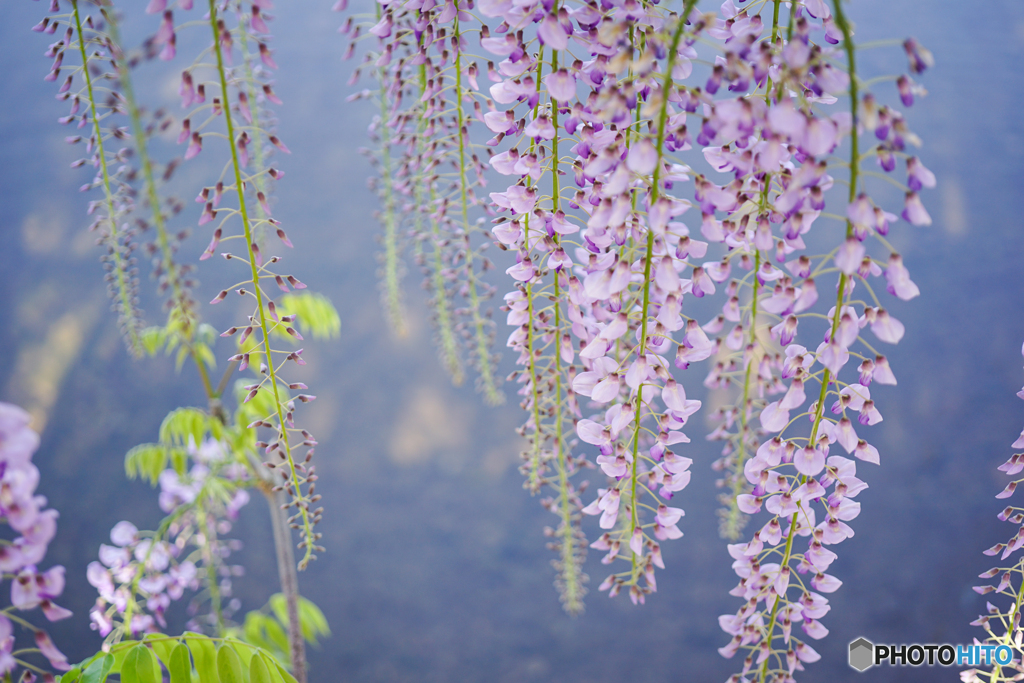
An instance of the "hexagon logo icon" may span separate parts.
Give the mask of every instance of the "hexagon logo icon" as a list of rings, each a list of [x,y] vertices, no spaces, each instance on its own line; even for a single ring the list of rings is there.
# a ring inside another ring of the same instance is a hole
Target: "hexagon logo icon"
[[[849,665],[857,671],[862,672],[874,665],[874,645],[869,641],[862,637],[849,644]]]

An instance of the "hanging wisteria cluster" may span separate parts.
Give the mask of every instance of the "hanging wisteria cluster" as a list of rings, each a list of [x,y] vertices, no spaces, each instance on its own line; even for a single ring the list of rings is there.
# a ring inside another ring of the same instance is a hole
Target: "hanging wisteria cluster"
[[[270,70],[277,67],[267,43],[269,30],[262,10],[271,3],[217,3],[210,1],[202,30],[209,30],[212,43],[181,75],[179,94],[185,111],[177,142],[188,145],[183,157],[187,161],[203,151],[203,139],[226,139],[229,149],[228,161],[217,182],[200,190],[195,201],[203,206],[197,225],[213,224],[211,240],[200,261],[219,253],[220,243],[241,240],[242,254],[220,253],[224,258],[244,263],[246,276],[239,284],[221,291],[210,303],[222,302],[232,290],[253,300],[253,312],[239,325],[231,327],[220,336],[238,335],[239,352],[227,359],[238,364],[239,371],[258,368],[257,380],[246,386],[245,403],[252,400],[262,391],[272,395],[271,410],[248,427],[268,429],[267,436],[260,444],[268,459],[266,465],[281,475],[277,489],[286,491],[296,512],[289,521],[302,537],[300,568],[314,558],[319,534],[313,531],[322,509],[310,507],[320,499],[315,492],[315,468],[309,464],[316,442],[309,432],[294,426],[295,402],[311,402],[316,396],[300,393],[292,397],[289,392],[308,388],[300,382],[287,382],[279,376],[288,360],[302,365],[301,351],[278,351],[271,346],[271,333],[302,340],[294,325],[296,316],[280,313],[266,286],[272,281],[283,293],[306,288],[296,277],[272,269],[282,258],[263,253],[273,248],[266,237],[276,233],[276,241],[288,248],[293,246],[270,207],[270,185],[284,174],[267,163],[270,147],[289,154],[287,146],[273,133],[273,119],[267,103],[280,103],[272,88]],[[146,11],[163,14],[155,42],[166,45],[167,57],[173,57],[176,34],[173,12],[163,0],[152,2]],[[176,9],[187,12],[193,9],[191,0],[179,0]],[[224,197],[233,195],[236,207],[219,207]],[[308,448],[302,459],[296,451]]]
[[[890,229],[931,224],[918,193],[936,180],[910,149],[920,143],[890,98],[908,108],[923,91],[908,75],[895,76],[893,98],[867,93],[856,74],[853,30],[839,1],[725,3],[713,13],[695,3],[453,1],[393,0],[363,25],[349,18],[341,31],[374,40],[361,68],[378,76],[381,117],[373,123],[381,148],[386,260],[401,254],[399,222],[409,221],[421,261],[430,264],[430,251],[467,238],[474,215],[491,217],[493,242],[514,257],[504,308],[519,369],[511,375],[527,414],[523,471],[532,494],[551,487],[543,504],[559,518],[548,534],[557,553],[558,586],[567,611],[580,612],[587,579],[581,567],[587,545],[604,552],[603,564],[624,563],[598,586],[613,596],[625,589],[636,604],[656,590],[662,542],[680,537],[683,511],[672,499],[690,482],[692,461],[684,455],[687,422],[702,406],[683,389],[696,383],[686,369],[702,360],[711,363],[703,385],[721,393],[710,439],[721,441],[722,534],[738,541],[749,518],[763,511],[769,515],[749,540],[728,546],[740,582],[732,592],[744,605],[719,621],[731,639],[721,653],[744,653],[738,680],[785,680],[818,656],[807,642],[826,635],[827,594],[842,582],[826,573],[860,508],[857,460],[878,466],[880,453],[863,437],[883,417],[871,392],[897,381],[879,344],[897,344],[905,330],[878,295],[910,300],[919,294],[899,254],[886,239]],[[899,217],[874,200],[876,180],[903,188],[904,203]],[[721,313],[703,324],[689,314],[689,301],[706,297],[721,299]],[[914,77],[933,63],[930,53],[910,38],[903,44]],[[455,206],[436,188],[445,165],[455,169]],[[589,496],[577,473],[596,466],[607,480]],[[489,129],[486,159],[471,140],[470,121]],[[440,283],[466,282],[443,258],[437,262]],[[600,535],[586,539],[581,521],[595,515]],[[484,202],[472,190],[488,180],[498,185]],[[455,227],[445,213],[452,207],[465,219]],[[435,307],[450,289],[433,289]]]
[[[442,362],[457,385],[471,371],[488,404],[503,401],[491,300],[499,293],[516,369],[507,378],[525,412],[521,473],[556,521],[546,530],[565,611],[580,614],[590,581],[583,568],[590,547],[609,568],[596,589],[642,604],[656,592],[665,542],[683,537],[683,493],[695,471],[687,424],[697,414],[710,421],[721,504],[720,526],[737,578],[737,611],[720,617],[726,659],[739,655],[733,681],[787,681],[819,656],[810,643],[827,635],[828,598],[843,582],[829,573],[837,545],[852,535],[868,473],[883,457],[867,438],[896,379],[884,351],[905,333],[886,307],[920,294],[888,234],[932,223],[918,193],[937,182],[912,149],[921,144],[902,114],[925,91],[915,80],[933,64],[930,52],[911,38],[902,43],[910,73],[866,80],[856,72],[858,50],[843,0],[728,0],[713,8],[697,0],[377,0],[371,16],[345,18],[348,56],[361,56],[350,83],[369,75],[377,83],[349,98],[374,101],[371,188],[380,196],[382,307],[396,333],[407,333],[401,281],[408,258],[422,269]],[[289,361],[304,366],[301,331],[334,334],[340,324],[333,308],[280,266],[279,246],[293,247],[273,209],[273,184],[285,174],[269,162],[273,154],[290,152],[275,131],[271,0],[149,0],[154,35],[138,50],[125,49],[110,0],[54,0],[36,31],[59,38],[46,51],[73,136],[95,177],[81,189],[102,192],[89,206],[125,342],[134,356],[163,350],[194,361],[208,401],[207,409],[182,409],[167,416],[158,442],[129,451],[125,470],[158,486],[165,519],[154,532],[120,521],[87,574],[100,596],[89,616],[110,650],[121,641],[161,634],[171,602],[192,593],[189,627],[221,640],[217,669],[235,671],[225,636],[239,603],[232,599],[231,522],[258,487],[269,500],[288,623],[287,644],[295,680],[306,680],[291,531],[299,531],[300,569],[321,553],[313,435],[295,424],[296,405],[314,400],[303,383],[284,380]],[[0,404],[1,505],[18,538],[3,546],[15,609],[41,608],[51,621],[70,614],[53,603],[63,588],[62,567],[38,571],[57,517],[34,492],[39,475],[29,461],[37,441],[20,410]],[[246,301],[244,317],[219,335],[235,345],[219,384],[214,381],[216,332],[201,322],[192,265],[178,255],[192,228],[173,229],[178,215],[193,217],[206,245],[199,262],[218,255],[245,270],[209,302]],[[174,61],[183,30],[202,30],[205,49],[179,73],[180,118],[137,103],[131,71],[147,59]],[[979,619],[993,642],[1021,649],[1019,565],[985,572],[1014,605]],[[203,182],[191,211],[164,191],[179,164],[215,154],[222,141],[220,174]],[[139,310],[136,239],[152,229],[145,251],[168,312],[166,325],[145,328]],[[150,155],[149,140],[160,131],[174,132],[183,157],[160,163]],[[0,619],[0,675],[19,666],[6,609]],[[43,632],[19,618],[54,669],[72,668]],[[147,666],[159,648],[150,640],[117,666]],[[1024,531],[988,552],[1006,558],[1024,544]],[[963,680],[1007,681],[1011,673],[968,671]],[[715,409],[703,412],[695,390],[702,379]],[[999,517],[1020,524],[1024,510],[1009,506]],[[265,655],[248,651],[255,681]],[[235,371],[236,410],[224,406]],[[1024,465],[1016,454],[1002,469],[1016,475]]]
[[[404,330],[398,282],[402,245],[411,241],[428,290],[443,363],[457,384],[463,382],[465,354],[477,372],[477,385],[490,405],[504,401],[495,372],[496,357],[491,349],[496,330],[486,303],[495,288],[482,277],[494,265],[484,253],[490,244],[482,238],[486,148],[471,138],[471,125],[482,117],[476,60],[465,53],[466,38],[478,29],[459,25],[471,16],[456,4],[423,6],[415,3],[380,3],[377,21],[366,34],[379,40],[380,50],[367,53],[366,62],[353,73],[353,83],[363,69],[373,72],[380,84],[376,92],[365,90],[349,98],[376,97],[381,111],[369,128],[380,149],[374,158],[380,174],[373,181],[382,202],[380,218],[384,227],[383,290],[386,310],[395,330]],[[350,20],[341,29],[352,36],[351,53],[363,29]],[[334,9],[345,10],[345,2],[338,2]]]
[[[996,584],[987,583],[973,588],[980,595],[998,594],[1009,599],[1009,605],[995,605],[990,600],[986,602],[987,613],[978,617],[971,625],[983,627],[988,636],[981,641],[976,638],[974,643],[996,646],[1006,646],[1012,648],[1012,660],[1006,665],[995,664],[990,660],[991,670],[987,671],[972,668],[961,673],[961,680],[965,683],[992,683],[1020,680],[1024,677],[1024,632],[1021,628],[1021,609],[1024,604],[1024,557],[1019,557],[1015,563],[1009,566],[995,566],[980,574],[980,578],[987,580],[996,580]],[[998,515],[999,520],[1018,526],[1015,533],[1006,543],[1001,542],[983,552],[988,556],[998,556],[1000,563],[1004,562],[1024,546],[1024,508],[1008,504]],[[1024,453],[1015,453],[997,469],[1013,477],[1024,470]],[[1024,479],[1013,479],[995,498],[1009,499]],[[1024,430],[1011,446],[1015,449],[1024,449]],[[1024,401],[1024,387],[1016,395]]]
[[[35,680],[34,672],[42,671],[37,663],[27,657],[34,652],[40,653],[54,670],[63,671],[70,669],[66,656],[54,645],[47,632],[14,612],[27,612],[39,607],[48,621],[53,622],[70,617],[72,613],[54,602],[63,594],[65,583],[65,568],[58,565],[43,570],[39,568],[56,533],[58,512],[52,509],[46,509],[46,498],[36,493],[40,478],[39,471],[31,460],[39,445],[39,436],[29,425],[30,415],[13,404],[0,403],[0,513],[15,538],[0,545],[0,567],[4,578],[10,578],[10,604],[0,611],[0,674],[7,680],[13,680],[16,669],[22,669],[22,680]],[[18,641],[15,626],[34,635],[34,648],[14,648]]]
[[[131,136],[125,122],[116,118],[120,114],[127,114],[129,105],[114,76],[93,67],[109,59],[116,71],[126,67],[124,55],[112,49],[111,34],[103,16],[94,17],[81,12],[77,3],[71,3],[71,13],[62,13],[59,3],[54,1],[49,9],[52,13],[33,27],[34,31],[60,38],[49,46],[44,56],[54,59],[44,81],[60,82],[57,99],[70,103],[69,113],[58,121],[67,126],[74,125],[76,133],[66,136],[65,141],[72,145],[84,144],[86,156],[72,163],[72,167],[92,166],[95,176],[80,188],[83,192],[99,188],[103,196],[88,203],[88,214],[95,217],[89,227],[105,250],[102,258],[108,290],[127,346],[131,354],[139,357],[143,352],[141,337],[142,324],[138,294],[138,270],[134,255],[136,230],[126,221],[133,210],[135,193],[129,181],[132,171],[129,161],[132,151],[127,141]],[[138,123],[138,112],[132,103],[133,123]]]

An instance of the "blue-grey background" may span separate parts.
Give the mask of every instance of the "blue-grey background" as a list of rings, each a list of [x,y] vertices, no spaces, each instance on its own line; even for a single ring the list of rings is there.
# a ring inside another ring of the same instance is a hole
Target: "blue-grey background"
[[[686,537],[667,545],[658,593],[642,608],[595,593],[605,569],[591,557],[592,590],[585,616],[572,620],[559,610],[541,530],[551,517],[521,489],[515,428],[523,419],[514,399],[499,409],[484,408],[471,387],[453,388],[436,362],[415,268],[409,261],[410,336],[392,338],[381,317],[375,274],[375,200],[366,190],[367,164],[356,150],[366,144],[371,105],[345,103],[350,65],[339,62],[344,46],[328,2],[278,1],[275,13],[280,133],[294,153],[275,162],[289,174],[278,186],[276,210],[298,248],[286,255],[293,272],[335,302],[344,320],[339,342],[307,344],[305,378],[319,397],[303,418],[318,438],[326,552],[301,578],[302,591],[325,610],[335,635],[310,655],[314,681],[721,681],[736,669],[714,651],[726,642],[715,617],[736,610],[729,556],[716,533],[714,475],[708,467],[717,452],[693,426],[694,479],[684,495]],[[922,79],[929,92],[907,115],[925,142],[921,155],[941,184],[924,199],[935,221],[931,228],[896,227],[893,237],[923,295],[889,307],[907,326],[906,338],[890,355],[900,386],[877,392],[886,420],[872,431],[883,467],[862,466],[871,488],[860,495],[863,510],[832,568],[844,582],[825,621],[832,635],[815,645],[823,656],[800,680],[848,680],[859,676],[846,667],[846,643],[862,635],[876,642],[965,642],[982,632],[967,625],[985,604],[969,587],[990,564],[980,551],[1013,534],[1010,526],[995,519],[1004,478],[996,469],[1024,424],[1024,404],[1014,397],[1023,380],[1020,351],[1024,335],[1021,106],[1024,89],[1024,6],[1012,0],[907,2],[858,0],[849,7],[861,41],[914,35],[935,52],[937,66]],[[28,406],[45,429],[36,461],[44,474],[40,489],[61,512],[59,531],[46,560],[69,567],[64,600],[76,615],[53,629],[55,639],[73,660],[88,655],[100,644],[86,617],[95,595],[83,572],[113,524],[124,517],[150,528],[160,517],[155,494],[144,484],[124,480],[122,456],[133,444],[153,440],[162,417],[175,406],[204,404],[194,369],[176,374],[170,359],[129,361],[115,331],[84,209],[89,197],[76,191],[90,174],[67,166],[80,152],[65,145],[53,85],[45,82],[47,38],[29,31],[47,6],[22,0],[4,3],[0,35],[0,317],[0,399]],[[249,573],[235,582],[245,610],[261,606],[277,580],[265,510],[258,499],[245,510],[237,529]],[[181,34],[178,62],[142,66],[137,77],[143,97],[168,102],[177,114],[176,72],[205,37]],[[174,227],[193,226],[199,210],[191,198],[220,161],[207,150],[177,177],[187,208]],[[956,680],[954,671],[873,669],[856,681]],[[203,262],[197,299],[205,300],[234,279],[223,263]],[[866,73],[906,68],[899,47],[862,53]],[[130,7],[127,34],[138,38],[156,26],[137,0]],[[207,244],[202,229],[183,249],[193,257]],[[145,297],[150,320],[157,320],[158,303]]]

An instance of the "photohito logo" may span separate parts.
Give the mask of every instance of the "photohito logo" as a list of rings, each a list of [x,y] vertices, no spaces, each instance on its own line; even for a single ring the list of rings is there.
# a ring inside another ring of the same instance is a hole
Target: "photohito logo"
[[[886,663],[891,666],[904,666],[939,665],[943,666],[962,665],[972,666],[997,664],[1006,665],[1012,661],[1012,649],[1006,645],[972,645],[926,644],[876,645],[862,637],[849,643],[849,665],[857,671],[862,672],[875,665]]]

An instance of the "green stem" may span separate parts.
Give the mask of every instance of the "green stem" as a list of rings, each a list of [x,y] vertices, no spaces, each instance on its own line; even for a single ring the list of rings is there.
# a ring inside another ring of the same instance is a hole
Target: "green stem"
[[[731,540],[737,540],[742,525],[737,500],[744,487],[744,466],[747,459],[747,443],[749,414],[750,388],[753,369],[757,359],[752,354],[744,374],[744,382],[739,414],[739,429],[738,452],[732,468],[732,489],[722,531],[724,536]],[[750,345],[754,345],[757,341],[756,327],[759,290],[760,283],[756,275],[761,265],[761,257],[760,250],[755,250],[755,265],[750,320]]]
[[[148,149],[147,136],[141,121],[141,115],[134,93],[133,84],[120,39],[119,29],[114,13],[101,10],[106,18],[113,47],[115,60],[122,92],[127,106],[140,165],[143,175],[146,194],[150,205],[152,220],[157,233],[157,243],[160,249],[162,266],[172,289],[172,300],[181,300],[182,286],[174,265],[163,214],[160,208],[160,202]]]
[[[252,55],[248,50],[248,32],[245,21],[245,15],[240,12],[239,46],[242,53],[249,108],[252,119],[251,135],[254,167],[258,170],[252,178],[253,185],[260,191],[265,191],[266,183],[262,172],[265,168],[264,151],[257,99],[258,95],[255,76],[252,67]],[[256,205],[257,214],[261,219],[265,218],[262,207]]]
[[[535,347],[537,334],[534,304],[535,295],[532,281],[526,283],[526,293],[528,304],[529,320],[526,345],[530,355],[529,368],[532,391],[532,401],[534,425],[533,453],[531,459],[529,477],[526,486],[533,493],[539,492],[542,484],[540,456],[545,440],[541,423],[540,406],[541,402],[540,379],[537,372],[537,355]],[[539,95],[541,90],[544,46],[541,45],[538,55],[536,69],[536,86],[537,100],[532,111],[535,120],[539,112],[540,100]],[[526,246],[529,251],[530,216],[528,212],[524,217],[524,231]],[[535,141],[531,139],[529,149],[532,154],[535,150]],[[556,339],[556,357],[557,353],[558,338]]]
[[[154,532],[150,544],[139,568],[133,576],[122,623],[122,631],[131,635],[131,622],[136,604],[136,597],[139,591],[139,585],[145,567],[149,560],[153,550],[158,542],[166,533],[171,524],[185,512],[187,508],[183,506],[176,510],[162,521],[160,527]],[[115,642],[119,639],[115,632],[114,638]]]
[[[208,587],[211,601],[211,609],[216,619],[216,635],[222,637],[226,634],[226,626],[223,612],[222,601],[217,573],[217,566],[212,547],[216,539],[216,531],[209,522],[204,506],[200,504],[195,506],[199,528],[204,537],[204,543],[202,549],[203,560],[206,566]]]
[[[169,324],[177,314],[177,321],[181,328],[180,336],[196,366],[208,398],[213,401],[215,395],[205,363],[199,358],[192,345],[194,326],[196,322],[195,314],[188,307],[187,297],[174,262],[154,176],[151,159],[148,150],[147,136],[141,120],[141,114],[135,96],[130,72],[123,51],[115,13],[100,9],[107,21],[115,64],[132,127],[135,145],[143,175],[145,189],[151,212],[152,220],[157,233],[157,242],[160,251],[162,267],[172,290],[171,300],[176,303],[169,316]]]

